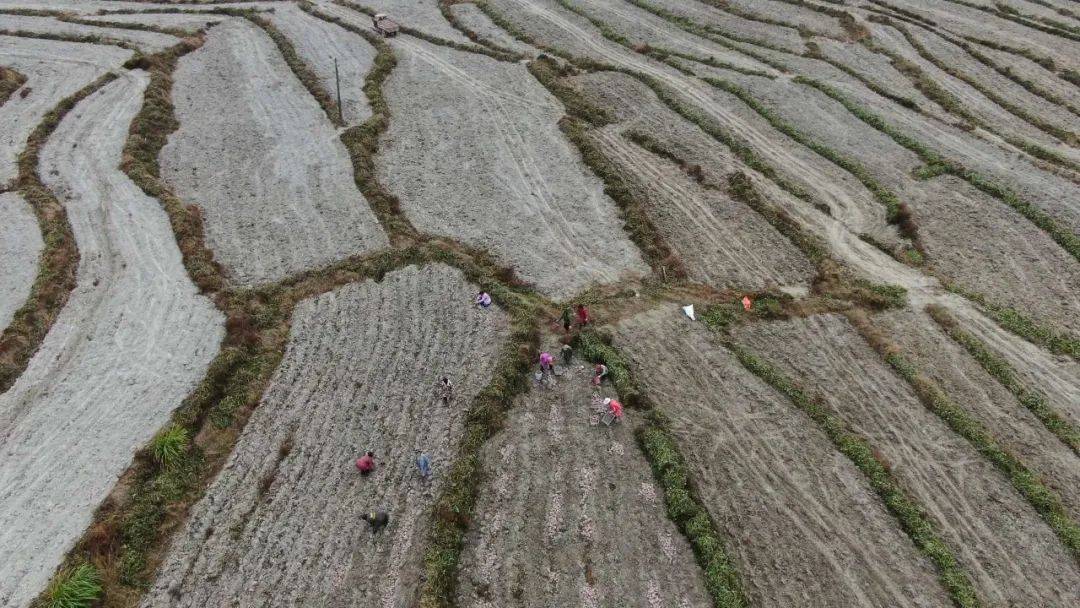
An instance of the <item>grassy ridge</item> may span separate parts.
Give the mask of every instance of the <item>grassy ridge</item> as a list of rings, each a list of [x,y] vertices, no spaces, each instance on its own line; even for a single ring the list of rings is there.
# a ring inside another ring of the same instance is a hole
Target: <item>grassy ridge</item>
[[[76,283],[75,275],[79,260],[79,253],[64,206],[42,181],[38,171],[41,149],[63,118],[79,102],[116,78],[116,74],[108,73],[61,101],[48,113],[29,135],[24,149],[18,156],[16,186],[17,191],[33,210],[38,222],[44,245],[38,261],[38,270],[27,301],[15,312],[11,321],[0,336],[0,393],[8,390],[24,370],[62,309]]]
[[[1,108],[11,95],[25,83],[26,77],[15,70],[7,67],[0,66],[0,106]]]

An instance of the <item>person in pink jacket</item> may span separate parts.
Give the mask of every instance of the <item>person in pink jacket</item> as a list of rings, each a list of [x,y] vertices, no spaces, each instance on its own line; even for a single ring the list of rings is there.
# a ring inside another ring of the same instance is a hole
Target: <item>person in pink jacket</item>
[[[541,353],[539,358],[540,364],[540,370],[542,374],[546,372],[547,373],[554,374],[553,359],[552,355],[546,351]]]

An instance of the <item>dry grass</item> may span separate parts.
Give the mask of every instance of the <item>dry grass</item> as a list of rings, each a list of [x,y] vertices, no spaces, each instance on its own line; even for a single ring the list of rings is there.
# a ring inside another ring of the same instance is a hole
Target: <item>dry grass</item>
[[[0,106],[2,106],[15,91],[21,87],[26,80],[25,76],[11,68],[0,66]]]

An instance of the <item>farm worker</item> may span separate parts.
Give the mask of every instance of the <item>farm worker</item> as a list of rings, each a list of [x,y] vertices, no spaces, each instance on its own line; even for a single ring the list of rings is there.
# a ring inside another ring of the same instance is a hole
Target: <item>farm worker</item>
[[[590,321],[589,315],[587,310],[584,305],[579,303],[577,306],[577,314],[579,325],[583,326],[587,325]]]
[[[428,455],[417,450],[418,457],[417,458],[416,463],[422,477],[426,480],[430,479],[431,473],[431,463]]]
[[[604,401],[609,407],[610,412],[617,418],[622,418],[623,414],[623,406],[619,401],[609,398]]]
[[[443,375],[439,383],[440,396],[445,405],[449,403],[453,396],[453,387],[448,377]]]
[[[566,306],[563,310],[561,316],[561,320],[565,331],[569,332],[571,326],[572,320],[572,315],[570,307]]]
[[[564,344],[561,349],[562,357],[565,365],[569,366],[571,362],[573,354],[573,348],[568,344]]]
[[[751,310],[752,302],[749,296],[745,295],[742,299],[742,304],[744,308],[747,312]]]
[[[383,511],[372,511],[361,516],[363,519],[368,522],[373,534],[377,534],[388,524],[389,516],[387,512]]]
[[[374,452],[368,451],[367,453],[356,461],[356,467],[362,476],[366,476],[370,474],[374,467]]]
[[[484,308],[488,308],[492,302],[491,296],[486,292],[481,291],[477,295],[475,299],[475,304]]]
[[[545,351],[541,353],[539,358],[540,362],[540,369],[541,373],[546,372],[554,374],[553,365],[553,358],[551,354]]]
[[[607,366],[601,363],[596,365],[594,369],[594,375],[591,383],[595,386],[599,386],[603,378],[607,375],[608,371]]]

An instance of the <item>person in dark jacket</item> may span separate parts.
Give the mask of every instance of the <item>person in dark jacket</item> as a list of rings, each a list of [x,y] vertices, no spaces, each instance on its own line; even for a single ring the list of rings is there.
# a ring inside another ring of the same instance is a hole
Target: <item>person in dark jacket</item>
[[[377,534],[383,530],[387,525],[390,517],[386,511],[372,511],[361,516],[363,519],[368,522],[373,534]]]

